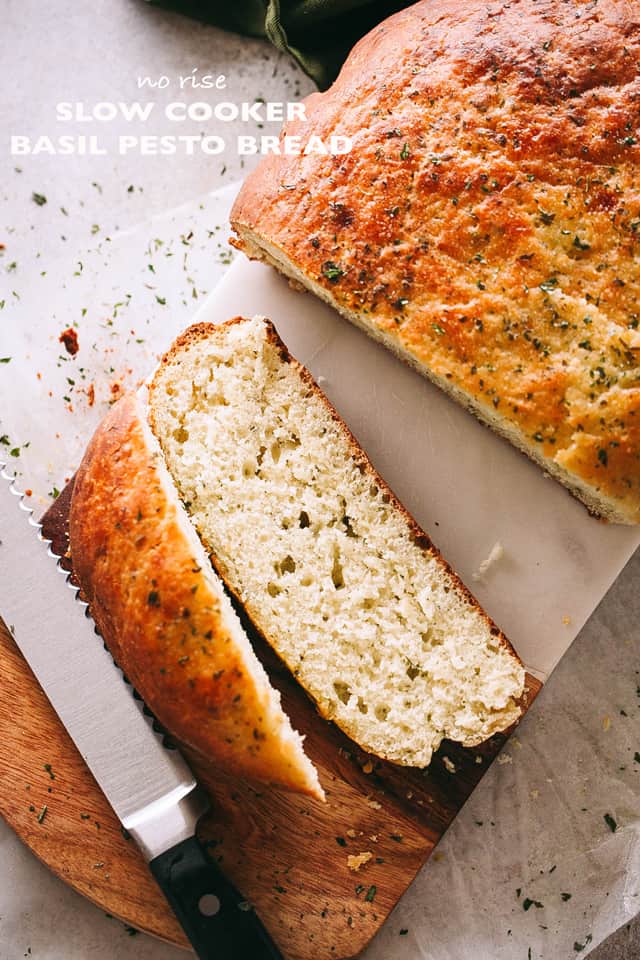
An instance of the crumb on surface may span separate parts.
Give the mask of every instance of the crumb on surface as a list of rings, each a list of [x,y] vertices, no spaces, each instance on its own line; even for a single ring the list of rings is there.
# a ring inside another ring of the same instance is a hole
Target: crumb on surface
[[[504,547],[500,541],[496,541],[492,547],[488,555],[480,564],[478,568],[472,575],[472,579],[477,582],[482,580],[491,567],[501,560],[505,555]]]
[[[359,870],[361,866],[362,866],[368,862],[373,858],[373,853],[366,851],[368,852],[362,852],[356,855],[349,855],[347,858],[347,867],[354,872]]]
[[[63,344],[68,354],[74,356],[78,353],[79,347],[79,343],[77,333],[73,328],[69,327],[62,332],[58,338],[59,342]]]

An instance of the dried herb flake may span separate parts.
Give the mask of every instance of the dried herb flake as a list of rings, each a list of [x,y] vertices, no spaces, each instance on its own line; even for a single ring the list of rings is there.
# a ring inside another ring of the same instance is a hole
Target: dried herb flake
[[[326,279],[328,279],[332,284],[338,282],[344,274],[342,268],[332,261],[325,261],[322,266],[322,273]]]

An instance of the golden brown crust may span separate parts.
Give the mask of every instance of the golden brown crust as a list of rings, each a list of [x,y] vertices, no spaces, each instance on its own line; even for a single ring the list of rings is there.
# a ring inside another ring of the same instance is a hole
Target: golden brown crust
[[[157,458],[162,456],[151,449],[142,422],[143,408],[137,395],[131,393],[116,404],[95,433],[78,472],[73,493],[69,529],[74,570],[90,603],[92,615],[115,660],[162,724],[176,737],[219,765],[243,777],[254,778],[317,796],[309,770],[301,766],[291,743],[281,736],[284,717],[273,705],[270,685],[256,658],[239,647],[231,611],[226,610],[201,565],[203,558],[183,530],[185,522],[177,495],[168,489]]]
[[[390,487],[378,472],[336,409],[317,384],[309,370],[291,355],[272,322],[264,317],[268,341],[274,346],[283,362],[290,364],[322,403],[339,430],[345,436],[354,460],[354,469],[360,469],[367,474],[372,484],[377,486],[388,498],[393,507],[405,520],[416,545],[435,559],[450,581],[453,588],[458,591],[472,609],[483,619],[496,643],[502,646],[520,663],[520,659],[509,640],[495,623],[486,613],[475,597],[448,563],[412,515],[398,499]],[[203,322],[193,325],[181,334],[161,360],[161,365],[179,363],[182,348],[224,334],[224,329],[230,325],[247,322],[247,318],[238,317],[221,324]],[[211,553],[211,561],[229,591],[244,608],[256,630],[271,647],[278,653],[272,638],[262,629],[260,611],[250,599],[238,592],[237,587],[230,578],[227,566],[217,554]],[[317,707],[321,714],[341,727],[347,735],[354,736],[354,731],[338,717],[328,715],[322,704],[318,702]],[[153,429],[153,391],[158,388],[154,381],[150,386],[150,418]],[[525,704],[525,690],[518,704],[522,710]],[[297,664],[287,662],[289,669],[294,670]]]
[[[356,46],[332,89],[306,100],[308,121],[287,124],[286,134],[327,138],[333,131],[353,136],[353,152],[344,156],[268,156],[247,179],[231,215],[241,248],[290,272],[450,392],[574,490],[594,510],[620,522],[640,523],[640,317],[637,261],[640,238],[639,123],[640,14],[624,0],[565,3],[554,0],[514,0],[493,10],[483,1],[425,0],[385,21]]]

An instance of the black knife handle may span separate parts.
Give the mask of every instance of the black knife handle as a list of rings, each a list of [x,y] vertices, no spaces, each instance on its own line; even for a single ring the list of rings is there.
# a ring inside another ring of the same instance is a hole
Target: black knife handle
[[[253,910],[208,855],[195,836],[184,840],[149,862],[150,869],[170,904],[200,960],[282,960],[282,956]]]

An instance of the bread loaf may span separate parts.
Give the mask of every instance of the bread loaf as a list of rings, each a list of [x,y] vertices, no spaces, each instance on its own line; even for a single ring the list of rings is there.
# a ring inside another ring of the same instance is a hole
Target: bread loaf
[[[221,325],[197,324],[179,338],[162,361],[149,387],[149,422],[161,448],[173,483],[218,573],[254,623],[329,719],[333,720],[364,749],[400,764],[425,767],[444,736],[472,747],[518,719],[525,672],[506,639],[485,614],[385,484],[305,368],[290,357],[270,322],[239,319]],[[140,675],[145,663],[130,647]],[[130,547],[127,563],[137,563]]]
[[[269,782],[321,798],[323,794],[315,768],[303,752],[301,737],[293,731],[262,666],[257,659],[175,489],[148,423],[142,398],[131,393],[116,404],[96,432],[76,476],[71,507],[69,529],[73,566],[98,627],[119,666],[163,725],[182,741],[240,777]]]
[[[238,245],[251,257],[264,260],[323,299],[425,375],[564,484],[596,514],[621,523],[640,523],[640,315],[637,259],[640,227],[638,100],[640,96],[640,22],[637,5],[615,0],[563,2],[559,0],[517,0],[491,7],[482,0],[424,0],[384,21],[356,46],[331,90],[306,99],[307,121],[286,123],[287,135],[326,138],[335,131],[353,138],[353,150],[342,157],[269,155],[246,180],[231,214]]]

